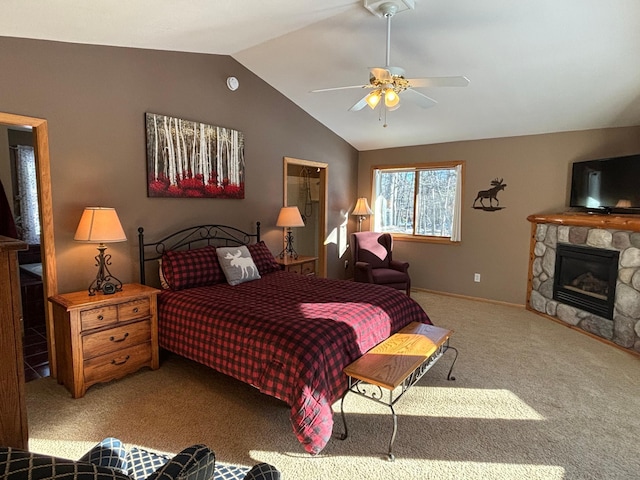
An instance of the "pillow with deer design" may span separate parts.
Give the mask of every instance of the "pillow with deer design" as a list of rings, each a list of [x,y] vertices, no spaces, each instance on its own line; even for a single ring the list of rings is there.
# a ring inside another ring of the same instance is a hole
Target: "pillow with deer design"
[[[234,247],[220,247],[216,248],[216,253],[221,267],[229,285],[237,285],[249,281],[260,279],[261,277],[248,249],[246,245]]]

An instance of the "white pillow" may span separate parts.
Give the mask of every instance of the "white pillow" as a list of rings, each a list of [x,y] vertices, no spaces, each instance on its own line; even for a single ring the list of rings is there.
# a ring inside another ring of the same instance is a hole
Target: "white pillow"
[[[260,279],[261,277],[247,247],[243,245],[235,247],[217,247],[216,252],[221,267],[229,285],[236,285],[253,280]]]

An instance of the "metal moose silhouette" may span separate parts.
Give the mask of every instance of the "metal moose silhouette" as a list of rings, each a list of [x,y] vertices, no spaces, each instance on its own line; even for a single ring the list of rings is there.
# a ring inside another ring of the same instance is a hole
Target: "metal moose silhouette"
[[[497,178],[491,181],[492,188],[486,190],[482,190],[477,193],[477,196],[474,201],[472,207],[477,209],[481,209],[487,211],[495,211],[504,208],[499,206],[499,201],[496,195],[502,190],[504,190],[507,185],[503,183],[503,177],[499,181]],[[483,202],[484,199],[489,199],[489,206],[486,206]],[[480,206],[476,206],[476,202],[480,199]],[[496,207],[493,206],[493,200],[497,201],[496,202]]]

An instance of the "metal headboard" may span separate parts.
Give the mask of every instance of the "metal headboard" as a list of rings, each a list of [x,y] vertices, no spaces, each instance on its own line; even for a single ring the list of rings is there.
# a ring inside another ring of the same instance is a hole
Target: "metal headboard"
[[[185,228],[171,234],[156,242],[144,243],[144,227],[138,227],[140,283],[146,284],[145,264],[150,261],[159,260],[165,251],[178,250],[189,250],[209,245],[218,246],[230,246],[245,245],[260,241],[260,222],[256,222],[256,233],[252,234],[230,226],[222,225],[202,225]]]

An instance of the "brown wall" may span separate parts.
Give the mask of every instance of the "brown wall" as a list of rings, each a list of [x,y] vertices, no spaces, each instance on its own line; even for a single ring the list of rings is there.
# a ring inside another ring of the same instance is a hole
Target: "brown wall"
[[[125,282],[137,280],[137,227],[144,226],[150,240],[179,227],[208,222],[228,224],[251,230],[255,221],[262,221],[263,237],[274,254],[282,250],[282,230],[275,227],[276,218],[283,201],[283,156],[329,163],[328,232],[337,229],[356,196],[357,151],[230,57],[223,56],[71,44],[0,37],[0,111],[47,119],[49,127],[54,223],[59,286],[61,292],[85,288],[96,274],[92,258],[97,252],[94,246],[73,242],[73,236],[84,206],[110,206],[116,208],[128,238],[126,243],[109,245],[108,252],[113,255],[112,273]],[[158,113],[240,130],[245,136],[246,179],[244,200],[147,198],[144,112]],[[328,276],[345,276],[336,245],[328,244]],[[226,88],[225,81],[231,74],[240,80],[240,88],[233,93]]]
[[[526,218],[529,214],[559,212],[567,210],[570,163],[574,161],[640,152],[640,127],[630,127],[451,143],[361,152],[358,176],[358,196],[371,197],[371,166],[378,165],[464,160],[466,164],[465,186],[463,195],[462,244],[455,246],[396,241],[394,258],[408,260],[411,264],[412,285],[421,288],[521,304],[525,303],[526,295],[530,226]],[[508,187],[497,195],[503,210],[489,212],[471,208],[478,191],[489,189],[491,180],[502,177]],[[481,273],[481,283],[473,283],[473,274]]]

